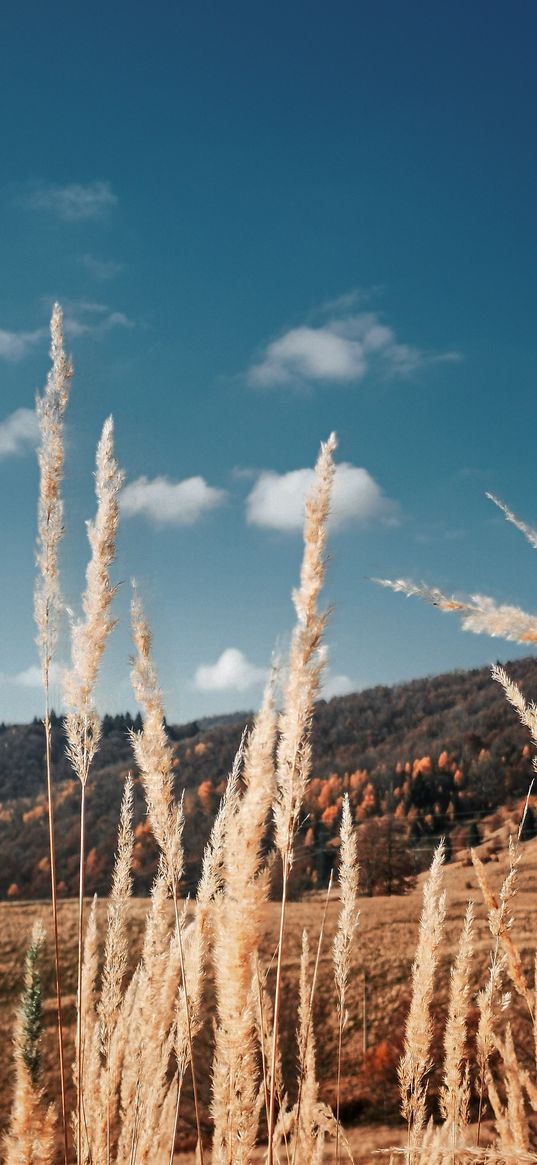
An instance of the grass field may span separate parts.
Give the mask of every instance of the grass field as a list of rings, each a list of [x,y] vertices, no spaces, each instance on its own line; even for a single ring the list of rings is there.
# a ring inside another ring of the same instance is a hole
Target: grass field
[[[375,1150],[399,1144],[404,1132],[397,1120],[397,1087],[394,1064],[375,1066],[374,1052],[385,1039],[392,1048],[398,1044],[410,995],[410,972],[415,950],[421,902],[422,877],[414,891],[404,897],[362,899],[348,1002],[349,1011],[342,1079],[342,1115],[356,1161],[365,1164]],[[484,980],[491,946],[485,911],[472,866],[453,865],[446,867],[447,917],[435,1005],[440,1015],[445,1002],[449,963],[453,957],[469,896],[476,902],[476,950],[471,983],[476,992]],[[8,1051],[13,1013],[20,989],[24,953],[33,920],[40,916],[49,931],[49,911],[43,903],[0,903],[0,1035]],[[286,1033],[282,1051],[291,1089],[295,1075],[293,1034],[302,927],[308,928],[312,945],[316,945],[324,903],[323,895],[316,894],[289,905],[284,975],[282,1031]],[[321,1097],[334,1103],[337,1027],[334,1011],[330,946],[336,922],[337,905],[335,895],[328,907],[314,1018]],[[525,844],[515,908],[514,937],[522,952],[525,970],[531,966],[535,941],[532,916],[537,865],[537,838]],[[75,902],[69,901],[60,904],[68,1057],[72,1060],[75,1014],[77,918]],[[197,1042],[196,1066],[204,1113],[208,1113],[214,1002],[210,980],[206,989],[204,1029]],[[48,944],[43,975],[46,1040],[44,1056],[47,1091],[56,1092],[53,1069],[55,1012],[51,948]],[[132,962],[139,955],[148,901],[137,899],[130,905],[130,931]],[[276,947],[279,904],[266,905],[262,960],[268,967]],[[194,1128],[191,1100],[187,1090],[180,1125],[180,1142],[185,1151],[184,1165],[188,1162]],[[0,1095],[0,1120],[4,1128],[10,1101],[11,1057],[6,1053]],[[506,856],[486,866],[495,889],[506,870]],[[367,1059],[364,1072],[364,978],[365,982]],[[368,1101],[368,1090],[376,1084],[378,1095]],[[102,934],[106,904],[100,904]]]

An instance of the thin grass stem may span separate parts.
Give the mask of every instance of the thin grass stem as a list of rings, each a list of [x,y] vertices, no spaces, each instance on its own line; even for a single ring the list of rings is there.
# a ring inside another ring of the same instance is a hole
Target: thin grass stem
[[[178,1068],[177,1093],[174,1114],[174,1122],[170,1150],[169,1165],[173,1165],[174,1154],[179,1115],[182,1087],[183,1075]]]
[[[44,719],[48,822],[50,873],[54,949],[57,1029],[60,1081],[64,1165],[68,1165],[68,1129],[65,1078],[65,1070],[61,976],[61,965],[59,939],[56,863],[55,828],[52,784],[51,731],[49,700],[48,669],[45,680],[45,715]]]
[[[84,910],[85,852],[85,783],[81,783],[80,822],[79,880],[78,909],[78,954],[77,977],[77,1023],[76,1028],[77,1050],[77,1159],[78,1165],[82,1165],[82,1107],[83,1085],[82,1075],[83,1069],[82,1024],[83,932]]]
[[[199,1151],[200,1165],[204,1165],[204,1161],[198,1093],[193,1048],[192,1030],[186,974],[183,943],[178,908],[176,887],[173,894],[176,929],[178,943],[183,990],[185,1013],[188,1047],[190,1060],[193,1089],[193,1095]]]
[[[259,961],[256,957],[256,978],[258,994],[258,1000],[260,1023],[260,1045],[265,1109],[266,1119],[268,1128],[269,1116],[269,1094],[267,1072],[267,1068],[264,1037],[265,1033],[264,1014],[261,982],[259,970]]]
[[[275,996],[271,1066],[268,1132],[268,1165],[273,1165],[273,1135],[274,1131],[276,1066],[278,1049],[278,1032],[280,1013],[282,968],[288,881],[289,877],[289,847],[287,847],[283,858],[282,889],[277,966],[276,973]]]
[[[326,894],[317,947],[311,986],[306,1033],[306,1048],[309,1037],[309,1033],[312,1021],[313,1009],[313,1005],[315,993],[323,939],[328,906],[333,880],[333,870],[331,870]],[[305,1070],[305,1055],[304,1060],[301,1066],[297,1102],[296,1125],[298,1130],[299,1125]],[[298,1139],[296,1137],[293,1154],[292,1165],[295,1165],[296,1156],[298,1144]]]
[[[336,1100],[336,1128],[335,1151],[335,1161],[337,1165],[339,1161],[339,1143],[340,1121],[340,1105],[341,1073],[342,1045],[344,1015],[341,1008],[339,1013],[338,1036],[337,1071]]]

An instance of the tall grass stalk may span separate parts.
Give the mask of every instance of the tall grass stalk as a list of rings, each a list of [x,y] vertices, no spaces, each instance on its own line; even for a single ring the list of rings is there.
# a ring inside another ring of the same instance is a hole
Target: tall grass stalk
[[[318,1088],[316,1077],[315,1052],[315,1043],[310,1020],[310,1007],[312,992],[309,980],[309,934],[304,928],[302,935],[299,983],[298,1029],[297,1036],[299,1071],[299,1076],[302,1083],[301,1104],[300,1113],[296,1105],[294,1125],[294,1138],[293,1161],[298,1153],[300,1162],[312,1160],[316,1149],[315,1122],[315,1112],[317,1104]]]
[[[445,1053],[442,1089],[440,1099],[441,1114],[450,1128],[452,1165],[455,1165],[456,1149],[461,1126],[466,1124],[468,1118],[466,1098],[465,1075],[463,1068],[467,1033],[467,1016],[470,1000],[470,968],[473,949],[473,926],[474,912],[473,903],[470,902],[467,909],[455,962],[451,970],[449,1002],[444,1041]]]
[[[40,437],[38,450],[39,482],[37,547],[36,559],[38,571],[34,594],[34,615],[44,694],[44,722],[49,854],[54,950],[57,1027],[64,1165],[68,1165],[68,1128],[66,1102],[62,996],[62,982],[58,917],[54,804],[52,778],[52,735],[50,715],[50,675],[57,643],[62,600],[59,576],[58,551],[63,532],[63,503],[61,495],[64,461],[64,417],[71,389],[72,366],[65,356],[63,340],[63,318],[60,306],[56,303],[53,308],[50,326],[51,339],[50,354],[52,364],[43,395],[35,398]]]
[[[324,659],[321,641],[327,618],[326,612],[319,612],[317,605],[325,574],[324,553],[334,471],[333,456],[337,443],[334,434],[322,445],[315,469],[316,483],[306,501],[304,532],[304,551],[299,589],[293,595],[297,619],[291,646],[283,709],[280,719],[280,736],[277,753],[276,794],[274,806],[275,842],[281,858],[282,872],[282,888],[275,990],[273,1041],[271,1060],[268,1135],[268,1165],[273,1165],[273,1139],[275,1108],[275,1078],[281,998],[281,984],[288,885],[293,859],[293,842],[303,798],[311,767],[310,729],[314,703],[320,692],[320,680]]]
[[[262,844],[274,793],[274,754],[276,727],[272,676],[252,730],[245,743],[242,770],[243,796],[235,799],[227,815],[223,851],[222,891],[215,905],[215,930],[214,959],[218,1020],[216,1028],[213,1070],[213,1114],[214,1118],[213,1165],[248,1165],[255,1144],[259,1116],[255,1000],[252,966],[261,938],[262,909],[268,897],[268,871],[262,868]]]
[[[97,449],[95,483],[97,509],[95,521],[88,523],[87,529],[91,552],[86,574],[86,586],[83,598],[83,618],[73,624],[71,631],[71,668],[65,678],[65,700],[69,710],[66,717],[67,751],[81,788],[80,821],[78,919],[77,1028],[76,1034],[77,1076],[77,1164],[82,1164],[82,1071],[83,1043],[82,1020],[83,1008],[82,985],[85,846],[86,786],[92,762],[100,740],[100,721],[93,704],[94,688],[106,641],[115,623],[110,614],[110,608],[116,589],[111,583],[109,570],[115,556],[116,536],[119,518],[119,493],[124,478],[113,456],[113,424],[111,416],[105,423]]]
[[[445,895],[442,891],[442,869],[444,858],[444,846],[442,842],[437,849],[423,891],[423,907],[421,915],[417,950],[412,970],[412,999],[406,1025],[403,1056],[399,1068],[399,1077],[402,1105],[402,1113],[407,1122],[407,1165],[414,1165],[418,1159],[419,1141],[426,1124],[426,1092],[425,1077],[431,1065],[430,1052],[432,1029],[430,1009],[433,996],[434,980],[445,913]]]
[[[125,786],[120,815],[117,851],[108,906],[108,918],[99,1012],[100,1043],[105,1064],[106,1156],[106,1165],[111,1165],[111,1043],[122,999],[122,990],[128,963],[128,942],[126,906],[132,892],[131,862],[134,839],[132,828],[133,790],[132,779],[129,773]]]
[[[136,652],[133,662],[131,677],[135,697],[143,709],[145,717],[143,731],[131,734],[133,749],[144,781],[150,824],[160,849],[162,873],[173,901],[177,939],[183,988],[183,1002],[188,1050],[192,1079],[199,1153],[203,1165],[203,1149],[199,1101],[193,1048],[192,1025],[182,932],[178,909],[178,888],[183,868],[183,854],[182,841],[183,819],[182,804],[176,807],[173,794],[172,753],[166,734],[163,701],[151,652],[151,632],[139,597],[135,590],[131,606],[131,623],[133,640]]]
[[[333,959],[337,1001],[338,1021],[336,1120],[335,1160],[338,1165],[339,1159],[340,1102],[342,1048],[343,1032],[347,1017],[346,1012],[346,996],[351,966],[352,946],[359,919],[357,904],[359,869],[357,859],[357,848],[348,794],[343,799],[342,818],[340,836],[341,841],[340,850],[339,882],[341,903],[337,929],[333,944]]]
[[[325,898],[318,939],[310,993],[305,1036],[306,1044],[309,1038],[309,1032],[313,1019],[313,1009],[322,947],[324,936],[327,912],[332,888],[333,876],[333,870],[331,870]],[[299,1081],[296,1108],[296,1123],[299,1127],[304,1077],[303,1066],[301,1063],[299,1073]],[[295,1140],[292,1163],[295,1164],[298,1141]]]
[[[182,1088],[189,1061],[192,1036],[198,1033],[201,1023],[201,1010],[203,987],[203,977],[206,965],[212,904],[221,887],[224,848],[228,816],[236,801],[238,776],[242,759],[242,741],[204,853],[201,875],[196,896],[196,913],[190,932],[185,961],[190,993],[188,1017],[191,1021],[190,1038],[184,1001],[185,993],[185,980],[181,985],[175,1007],[176,1012],[175,1031],[175,1054],[177,1066],[177,1086],[169,1153],[169,1165],[173,1165],[175,1142],[177,1132]]]

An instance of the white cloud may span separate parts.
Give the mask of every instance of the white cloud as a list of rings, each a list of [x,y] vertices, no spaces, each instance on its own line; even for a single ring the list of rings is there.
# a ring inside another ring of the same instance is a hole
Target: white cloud
[[[253,525],[284,531],[301,530],[304,519],[304,504],[306,496],[314,483],[315,475],[313,469],[300,469],[281,474],[271,471],[262,471],[246,500],[247,522]],[[398,507],[396,503],[385,497],[380,487],[366,469],[343,462],[336,466],[333,489],[331,514],[329,520],[331,528],[339,528],[347,524],[379,521],[392,524],[397,521]]]
[[[265,682],[268,674],[267,670],[252,664],[239,649],[231,647],[224,650],[214,665],[201,665],[197,668],[194,679],[194,686],[201,691],[243,691]]]
[[[268,345],[265,355],[261,363],[253,367],[250,373],[250,382],[261,387],[284,385],[301,380],[326,380],[349,381],[362,379],[365,374],[366,366],[362,345],[345,337],[338,336],[327,327],[313,328],[309,326],[302,326],[291,330],[277,340]]]
[[[35,447],[38,439],[38,423],[35,411],[27,408],[19,408],[5,418],[0,424],[0,458],[20,455]]]
[[[332,674],[329,669],[325,675],[322,684],[321,693],[321,697],[328,701],[334,697],[347,695],[357,691],[358,687],[357,683],[348,676],[344,674]]]
[[[123,490],[121,496],[121,509],[124,516],[129,517],[141,515],[157,525],[167,525],[186,526],[194,524],[203,514],[220,506],[226,499],[226,491],[209,486],[203,478],[198,475],[175,483],[163,475],[152,479],[143,476],[128,484]]]
[[[40,689],[42,686],[42,675],[41,668],[36,665],[31,665],[17,674],[7,677],[12,683],[18,686],[33,689]],[[59,684],[63,682],[64,668],[58,664],[52,663],[50,670],[50,680],[51,684]]]
[[[10,677],[11,681],[18,686],[34,689],[39,689],[42,684],[42,676],[41,669],[36,665],[32,665],[22,671]]]
[[[83,301],[75,302],[64,305],[64,333],[69,338],[76,338],[89,335],[94,336],[103,335],[116,328],[130,328],[134,326],[133,321],[122,312],[111,310],[106,304]]]
[[[33,209],[48,211],[67,222],[75,222],[97,219],[117,204],[118,198],[112,190],[109,182],[96,180],[85,184],[75,183],[62,185],[56,184],[35,185],[26,195],[24,199],[27,205]]]
[[[43,327],[32,331],[11,331],[0,329],[0,358],[8,361],[15,362],[24,358],[31,349],[45,337],[48,335],[48,329]]]
[[[82,302],[64,303],[64,335],[71,339],[87,335],[97,336],[104,335],[115,328],[130,328],[134,326],[133,321],[123,312],[112,310],[105,304]],[[16,362],[24,359],[35,346],[49,337],[49,326],[43,326],[30,331],[20,331],[0,329],[0,358],[10,362]],[[47,298],[46,308],[48,313],[51,305]]]
[[[110,260],[104,260],[97,258],[87,252],[81,256],[81,262],[91,276],[97,279],[105,281],[113,278],[119,274],[123,268],[123,264]]]
[[[344,308],[352,305],[352,297],[343,297],[331,306],[339,306],[342,312],[318,326],[304,325],[291,329],[267,345],[259,361],[251,366],[247,374],[248,381],[253,387],[264,388],[297,386],[309,382],[330,382],[347,384],[361,382],[373,370],[384,377],[407,377],[428,364],[460,359],[457,353],[432,354],[398,341],[392,328],[383,323],[377,312],[345,313]]]
[[[0,673],[0,683],[3,685],[12,685],[29,689],[42,689],[42,673],[39,665],[33,664],[15,674],[11,674],[3,672]],[[62,683],[65,670],[63,666],[53,663],[50,669],[50,681],[52,685],[58,684]]]

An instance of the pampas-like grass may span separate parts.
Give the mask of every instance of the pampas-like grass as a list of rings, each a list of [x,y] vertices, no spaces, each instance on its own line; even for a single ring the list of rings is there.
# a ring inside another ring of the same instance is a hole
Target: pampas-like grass
[[[135,593],[131,606],[131,621],[133,641],[136,649],[131,675],[135,697],[144,710],[145,722],[142,732],[131,734],[134,753],[143,777],[150,823],[160,849],[162,872],[173,901],[176,924],[176,938],[180,961],[188,1052],[192,1076],[198,1139],[203,1164],[203,1151],[192,1034],[189,992],[181,927],[177,905],[178,885],[183,871],[183,852],[182,841],[183,819],[182,804],[175,805],[173,793],[172,754],[166,734],[163,701],[151,652],[151,634],[139,596]]]
[[[426,1075],[431,1065],[430,1052],[432,1029],[430,1010],[445,912],[445,894],[442,890],[442,869],[444,858],[444,847],[442,842],[437,848],[423,891],[423,907],[421,916],[417,950],[412,970],[412,999],[405,1032],[404,1052],[399,1069],[399,1077],[402,1105],[402,1113],[407,1122],[407,1165],[414,1165],[418,1160],[417,1152],[421,1136],[426,1124]]]
[[[43,396],[36,396],[36,409],[40,438],[38,449],[39,481],[37,551],[36,555],[37,577],[34,593],[34,613],[44,695],[45,763],[46,767],[49,851],[55,968],[58,1046],[62,1124],[64,1144],[64,1165],[68,1165],[68,1147],[62,1004],[61,968],[58,923],[55,831],[52,777],[52,737],[50,715],[50,675],[57,643],[62,603],[58,555],[64,528],[61,489],[64,464],[64,419],[70,393],[73,370],[65,355],[63,340],[63,314],[57,302],[53,308],[50,327],[51,337],[50,355],[52,364]]]
[[[218,1017],[213,1072],[213,1114],[215,1122],[212,1159],[213,1165],[224,1165],[231,1160],[237,1165],[247,1165],[256,1142],[259,1108],[258,1049],[256,1035],[256,1013],[255,982],[252,988],[252,962],[256,956],[261,937],[262,909],[268,895],[268,872],[262,869],[261,847],[273,798],[276,721],[272,678],[266,690],[262,706],[245,746],[242,778],[245,788],[242,797],[236,798],[227,816],[223,850],[222,891],[215,905],[215,925],[214,964]]]
[[[59,545],[64,533],[63,501],[61,495],[64,461],[64,419],[70,393],[73,369],[64,352],[63,329],[63,313],[57,302],[53,308],[50,327],[51,337],[50,355],[52,363],[43,396],[36,396],[36,413],[39,427],[40,441],[38,448],[38,460],[40,479],[38,505],[38,527],[36,560],[38,573],[34,594],[34,616],[37,628],[37,639],[45,696],[48,701],[50,672],[57,642],[62,603],[58,557]]]
[[[143,779],[150,824],[160,850],[162,867],[171,895],[175,900],[183,869],[182,829],[183,823],[182,806],[174,803],[173,754],[166,732],[163,700],[151,652],[152,636],[139,596],[135,590],[131,606],[131,625],[135,654],[132,665],[131,678],[134,694],[144,713],[144,726],[141,732],[131,734],[133,751]]]
[[[284,696],[284,707],[280,718],[276,773],[276,792],[273,810],[275,827],[275,843],[282,861],[282,892],[276,977],[268,1129],[268,1165],[273,1163],[272,1133],[274,1128],[275,1102],[275,1066],[277,1057],[282,965],[288,881],[293,860],[293,842],[300,810],[311,767],[311,747],[310,734],[314,703],[319,694],[321,673],[325,660],[321,642],[326,623],[326,612],[318,612],[318,600],[324,580],[327,527],[335,468],[333,458],[337,443],[333,433],[321,447],[315,470],[315,485],[306,500],[304,531],[304,551],[301,570],[300,586],[293,595],[297,621],[292,640]]]
[[[293,594],[297,622],[292,641],[285,690],[284,706],[279,725],[280,734],[277,754],[276,795],[274,804],[275,842],[284,863],[284,877],[292,861],[293,839],[311,765],[311,745],[309,737],[314,703],[319,694],[321,673],[325,661],[320,642],[326,625],[327,613],[318,611],[318,601],[324,580],[325,569],[324,554],[327,534],[326,530],[335,468],[333,458],[337,443],[334,433],[322,446],[315,468],[315,485],[307,498],[304,531],[304,552],[301,570],[300,586]]]
[[[416,584],[406,579],[386,579],[376,578],[371,580],[384,587],[402,593],[407,597],[417,597],[445,612],[454,612],[460,615],[462,629],[478,634],[485,634],[524,644],[537,644],[537,617],[526,613],[516,605],[498,604],[489,596],[478,594],[473,595],[467,600],[462,601],[444,594],[440,589],[422,584]]]
[[[503,947],[505,953],[506,967],[514,987],[525,1001],[532,1021],[534,1020],[534,999],[526,980],[519,951],[514,943],[511,933],[513,919],[510,910],[510,903],[516,892],[516,882],[521,855],[517,845],[510,838],[509,847],[509,870],[500,890],[499,902],[492,890],[483,864],[475,851],[471,851],[472,860],[488,911],[489,926],[493,939]]]
[[[123,996],[123,987],[128,965],[128,926],[126,910],[132,890],[131,864],[134,839],[132,828],[133,787],[130,773],[125,785],[120,814],[117,851],[108,906],[108,916],[101,990],[98,1009],[100,1045],[104,1061],[105,1097],[103,1106],[106,1113],[106,1165],[110,1164],[111,1142],[111,1119],[113,1102],[111,1068],[111,1043]]]
[[[68,755],[81,787],[79,881],[77,1016],[77,1078],[79,1082],[77,1102],[77,1162],[82,1162],[82,1078],[81,1063],[83,1038],[82,1021],[84,1005],[82,994],[82,949],[85,859],[85,796],[89,771],[100,740],[100,721],[93,704],[93,692],[106,641],[115,623],[109,611],[116,591],[110,580],[110,568],[115,556],[116,538],[119,519],[119,493],[124,479],[113,454],[113,422],[111,417],[105,422],[97,449],[95,483],[97,510],[95,521],[86,524],[91,553],[86,573],[86,586],[83,598],[83,618],[71,626],[71,668],[66,674],[64,684],[65,701],[69,710],[65,719]]]
[[[445,594],[438,587],[430,587],[423,583],[417,584],[407,579],[393,579],[375,578],[371,581],[394,591],[402,593],[407,597],[417,597],[445,612],[455,612],[460,616],[462,629],[479,634],[485,634],[524,644],[537,644],[537,617],[528,614],[517,606],[506,604],[498,604],[488,596],[476,594],[465,600],[459,600]],[[487,493],[487,497],[503,512],[506,519],[520,531],[533,548],[537,548],[537,531],[516,516],[508,506],[491,493]]]
[[[467,1031],[467,1018],[470,1002],[470,972],[473,949],[473,935],[474,907],[471,901],[467,909],[455,962],[451,970],[448,1012],[444,1038],[445,1051],[442,1089],[440,1099],[441,1112],[450,1133],[453,1165],[455,1161],[456,1146],[462,1129],[468,1124],[468,1093],[467,1062],[465,1066]]]
[[[531,546],[537,550],[537,532],[533,527],[517,517],[511,509],[500,499],[492,493],[487,491],[485,496],[502,511],[507,521],[514,525],[524,536]]]
[[[359,919],[359,913],[357,906],[359,872],[356,837],[353,826],[348,794],[345,794],[343,801],[342,818],[340,834],[340,859],[338,879],[340,890],[340,909],[332,953],[333,957],[338,1019],[337,1090],[336,1109],[336,1143],[335,1156],[337,1165],[339,1158],[339,1133],[341,1070],[343,1032],[347,1020],[346,1007],[346,996],[351,968],[351,961],[353,942]]]
[[[293,1139],[294,1143],[293,1160],[297,1160],[297,1165],[306,1165],[315,1155],[318,1137],[321,1136],[324,1144],[324,1133],[317,1130],[316,1113],[318,1098],[318,1085],[316,1077],[315,1042],[310,1012],[311,1005],[309,975],[309,941],[308,934],[305,929],[302,934],[302,941],[299,986],[299,1003],[298,1012],[299,1026],[297,1035],[299,1076],[303,1082],[300,1112],[296,1106],[296,1120]]]

